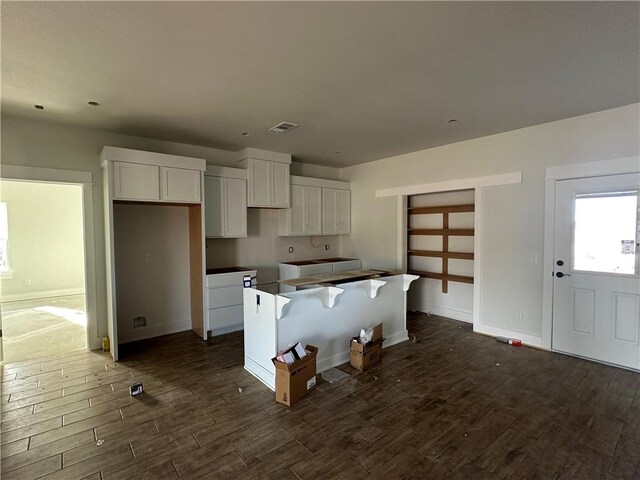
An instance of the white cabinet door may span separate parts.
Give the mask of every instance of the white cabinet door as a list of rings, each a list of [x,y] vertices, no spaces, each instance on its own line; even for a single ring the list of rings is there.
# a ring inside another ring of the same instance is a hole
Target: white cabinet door
[[[305,234],[318,235],[322,233],[321,221],[322,203],[322,189],[318,187],[305,187]]]
[[[338,189],[322,188],[322,232],[325,234],[332,234],[337,235],[350,233],[350,191]]]
[[[337,225],[336,229],[338,234],[350,234],[351,218],[351,212],[350,191],[346,190],[337,190],[337,210],[336,208]]]
[[[159,182],[159,166],[119,162],[113,162],[113,175],[114,199],[141,200],[148,200],[157,201],[160,199]]]
[[[306,187],[298,185],[293,185],[291,188],[291,206],[286,213],[288,217],[288,229],[285,233],[289,235],[304,235],[306,222],[305,218],[306,198]]]
[[[249,159],[248,166],[248,177],[249,181],[248,202],[248,207],[269,207],[271,204],[272,176],[272,171],[271,162],[265,160]]]
[[[210,237],[222,237],[231,238],[246,237],[247,233],[246,194],[246,181],[242,179],[211,177],[205,176],[205,236]]]
[[[204,176],[205,192],[205,237],[221,237],[224,235],[223,216],[223,179],[219,177],[212,177]]]
[[[337,214],[338,190],[334,189],[324,188],[322,190],[322,232],[325,234],[336,234],[338,222]]]
[[[290,168],[288,164],[275,162],[271,162],[271,180],[272,192],[270,205],[273,207],[282,208],[288,208],[290,205],[290,183],[289,172]]]
[[[247,237],[247,183],[245,179],[223,178],[224,192],[224,196],[223,209],[225,217],[225,225],[224,236],[232,238]]]
[[[161,199],[166,201],[187,202],[199,203],[201,198],[201,186],[200,181],[201,172],[197,170],[193,170],[177,168],[160,167],[162,182]]]

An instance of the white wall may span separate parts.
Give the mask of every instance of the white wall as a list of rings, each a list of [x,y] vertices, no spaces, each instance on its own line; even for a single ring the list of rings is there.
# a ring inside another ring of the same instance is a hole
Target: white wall
[[[114,209],[114,231],[118,335],[119,343],[162,335],[191,329],[189,260],[188,211],[187,207],[126,204],[115,204]],[[147,327],[133,328],[133,317],[144,316],[147,320]]]
[[[102,175],[100,164],[100,152],[105,145],[201,158],[212,164],[236,167],[236,155],[231,152],[217,149],[169,142],[59,124],[48,121],[36,121],[2,115],[1,164],[63,169],[91,172],[95,183],[93,201],[95,221],[95,244],[97,287],[97,308],[98,314],[97,337],[107,335],[106,287]],[[337,169],[293,162],[291,172],[298,175],[337,179],[339,175]],[[251,264],[252,258],[246,260],[239,258],[238,263]],[[44,112],[43,118],[47,118],[48,114]],[[334,249],[331,255],[338,255]]]
[[[473,317],[473,284],[448,282],[448,293],[442,293],[442,280],[422,278],[413,283],[408,295],[408,309],[430,313],[472,323]],[[464,190],[460,191],[417,195],[411,197],[411,207],[473,204],[475,200],[475,190]],[[411,260],[410,269],[438,273],[442,273],[442,258],[413,256]],[[442,236],[413,236],[411,240],[410,249],[442,251]],[[443,214],[430,214],[411,217],[411,228],[442,228]],[[474,260],[449,259],[448,264],[448,273],[473,277]],[[449,251],[474,253],[474,237],[452,236],[449,239]],[[449,228],[474,228],[474,212],[449,214]]]
[[[524,183],[483,188],[481,192],[482,244],[482,286],[479,309],[482,323],[512,332],[515,337],[520,332],[536,337],[541,337],[543,225],[544,203],[544,169],[549,166],[596,161],[635,156],[640,153],[640,103],[623,107],[390,158],[341,170],[341,179],[352,182],[352,235],[341,240],[343,255],[361,257],[367,267],[397,268],[398,234],[398,207],[396,198],[375,198],[375,191],[379,189],[521,171]],[[541,261],[536,264],[530,263],[530,254],[536,254]],[[525,319],[519,319],[519,311],[525,312]]]
[[[208,239],[206,244],[207,268],[237,265],[257,268],[258,282],[259,288],[266,291],[277,293],[278,267],[279,262],[321,258],[327,258],[339,256],[339,236],[289,237],[278,236],[278,223],[279,209],[265,209],[249,208],[247,217],[248,227],[248,237],[240,239]],[[294,248],[294,253],[287,252],[290,246]],[[325,250],[325,245],[329,245],[329,250]]]
[[[84,259],[82,193],[81,186],[70,185],[1,181],[0,186],[0,201],[7,203],[9,235],[9,264],[12,274],[1,277],[2,301],[12,301],[84,293]]]

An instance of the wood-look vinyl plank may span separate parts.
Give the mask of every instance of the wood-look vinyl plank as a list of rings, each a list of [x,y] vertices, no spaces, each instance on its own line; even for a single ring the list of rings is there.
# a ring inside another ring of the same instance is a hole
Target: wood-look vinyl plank
[[[21,399],[14,402],[9,402],[3,405],[2,409],[5,413],[16,409],[41,403],[51,400],[60,398],[62,395],[62,391],[58,390],[28,397],[28,398]]]
[[[81,462],[69,466],[43,477],[46,480],[67,480],[77,478],[82,478],[89,475],[94,474],[110,466],[125,462],[133,458],[130,446],[127,444],[91,457]]]
[[[9,420],[2,422],[2,432],[8,432],[12,430],[37,423],[84,409],[89,407],[89,403],[88,400],[79,400],[79,401],[67,404],[64,405],[55,409],[51,409],[32,414],[28,414]]]
[[[14,442],[8,443],[4,445],[0,449],[0,458],[3,459],[10,456],[18,454],[28,449],[29,443],[29,438],[24,438]]]
[[[31,437],[30,448],[42,445],[58,439],[70,436],[88,429],[99,427],[102,425],[108,425],[121,418],[119,411],[112,411],[80,421],[38,434]]]
[[[161,437],[152,421],[149,421],[139,425],[134,429],[129,429],[107,437],[99,437],[95,440],[76,445],[75,447],[66,449],[63,453],[63,466],[65,467],[80,462],[84,460],[122,446],[127,445],[140,439],[146,439],[150,441]],[[92,438],[95,432],[91,430]]]
[[[61,460],[61,455],[54,455],[49,457],[24,466],[11,471],[6,472],[2,471],[2,480],[14,480],[37,479],[53,472],[60,472],[62,467]],[[66,480],[74,477],[67,476]]]
[[[77,402],[81,400],[89,400],[93,397],[112,392],[111,385],[104,385],[102,386],[72,394],[59,397],[53,397],[50,399],[41,400],[36,403],[34,411],[36,413],[58,408],[68,404]]]
[[[32,390],[38,388],[38,381],[26,381],[26,382],[14,384],[10,384],[6,385],[1,388],[2,395],[10,395],[15,394],[21,392]]]
[[[34,447],[30,449],[8,457],[2,461],[2,467],[3,471],[10,471],[48,458],[55,455],[62,454],[67,451],[78,447],[78,446],[90,443],[94,443],[94,437],[93,430],[86,430],[76,434],[56,440],[38,447]]]
[[[69,479],[177,478],[180,468],[187,478],[250,479],[432,479],[501,479],[573,477],[618,479],[639,477],[637,462],[640,438],[640,375],[562,355],[526,348],[508,348],[492,339],[473,334],[468,324],[417,314],[408,315],[408,329],[420,342],[407,342],[385,349],[382,363],[368,372],[357,372],[347,364],[338,367],[352,377],[333,385],[319,378],[318,389],[291,408],[276,404],[271,393],[243,369],[243,338],[240,332],[202,342],[191,331],[122,346],[122,361],[115,366],[107,354],[79,351],[4,369],[3,382],[2,428],[5,441],[26,435],[3,446],[2,470],[25,480],[41,475]],[[145,395],[131,398],[127,387],[135,380],[144,381]],[[61,397],[39,397],[61,391]],[[61,417],[64,426],[52,425]]]
[[[589,421],[582,435],[579,440],[580,443],[606,456],[612,456],[616,448],[621,433],[624,426],[623,422],[611,417],[600,415],[594,415]]]
[[[621,478],[640,478],[640,440],[622,435],[618,442],[608,469],[609,472]]]
[[[126,419],[119,418],[114,421],[95,427],[96,437],[99,439],[104,438],[129,429],[135,429],[139,425],[161,417],[174,411],[173,407],[166,407],[162,406],[148,411],[148,412]]]
[[[102,472],[102,480],[121,480],[125,478],[134,478],[137,480],[174,480],[180,478],[171,460],[164,460],[163,462],[156,464],[149,462],[132,463],[122,464],[112,468],[108,468]]]
[[[28,438],[35,435],[55,429],[62,426],[62,416],[58,416],[53,418],[19,428],[5,432],[3,431],[0,441],[2,445],[25,438]]]
[[[29,405],[19,408],[8,411],[4,411],[4,404],[2,407],[1,421],[4,422],[13,420],[30,415],[34,412],[35,405]]]

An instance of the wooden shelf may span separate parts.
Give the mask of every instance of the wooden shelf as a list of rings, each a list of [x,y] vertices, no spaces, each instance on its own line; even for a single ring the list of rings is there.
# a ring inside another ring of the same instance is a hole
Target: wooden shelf
[[[412,256],[434,257],[439,258],[459,259],[470,260],[474,260],[474,253],[460,252],[444,252],[440,251],[420,250],[408,250],[408,254]]]
[[[428,207],[419,207],[407,208],[410,215],[432,214],[455,213],[460,213],[475,212],[475,204],[466,204],[464,205],[436,206]]]
[[[446,281],[450,281],[462,283],[473,284],[474,282],[474,277],[458,275],[437,273],[421,271],[414,270],[410,270],[408,273],[420,276],[419,277],[436,279]]]
[[[424,278],[438,279],[442,281],[442,293],[448,293],[448,282],[473,283],[473,277],[448,274],[448,265],[449,259],[474,260],[474,253],[454,252],[449,251],[449,238],[453,236],[474,236],[474,228],[449,228],[449,218],[451,214],[475,212],[475,205],[471,204],[436,206],[418,207],[411,207],[411,199],[409,199],[408,212],[408,227],[411,225],[410,218],[415,215],[436,214],[442,215],[442,228],[438,229],[433,228],[407,228],[407,240],[412,236],[442,236],[442,251],[410,249],[407,244],[407,267],[411,266],[411,257],[433,257],[442,259],[442,273],[438,273],[419,271],[409,271]]]
[[[474,229],[450,229],[446,228],[444,229],[409,229],[408,231],[409,235],[422,235],[445,236],[474,236]]]

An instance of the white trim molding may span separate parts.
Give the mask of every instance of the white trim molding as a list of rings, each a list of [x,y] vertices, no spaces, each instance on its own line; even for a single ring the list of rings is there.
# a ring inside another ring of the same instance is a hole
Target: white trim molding
[[[509,173],[480,177],[451,180],[409,186],[405,186],[376,190],[375,196],[378,198],[384,197],[416,195],[420,194],[470,189],[489,186],[493,186],[509,184],[522,183],[522,172]]]
[[[84,287],[87,319],[87,349],[100,349],[100,341],[98,329],[98,322],[96,254],[94,219],[94,188],[92,172],[24,166],[10,165],[5,165],[0,166],[0,179],[34,182],[66,184],[81,185],[82,189],[83,224],[84,244],[85,283]]]
[[[545,206],[544,229],[543,272],[543,294],[541,336],[540,342],[542,348],[552,350],[553,309],[553,279],[555,248],[555,222],[556,196],[556,182],[564,180],[635,173],[640,173],[640,156],[634,156],[602,161],[573,164],[545,168]]]

